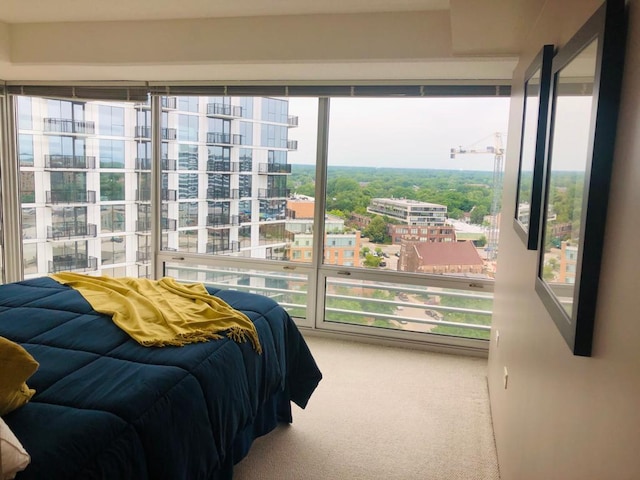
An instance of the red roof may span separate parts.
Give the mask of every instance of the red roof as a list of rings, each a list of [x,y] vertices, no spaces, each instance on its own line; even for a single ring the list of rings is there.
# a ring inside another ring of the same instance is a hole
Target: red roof
[[[462,242],[444,242],[440,243],[424,242],[416,242],[413,245],[421,259],[420,263],[422,266],[435,265],[483,265],[483,261],[471,241],[464,241]]]

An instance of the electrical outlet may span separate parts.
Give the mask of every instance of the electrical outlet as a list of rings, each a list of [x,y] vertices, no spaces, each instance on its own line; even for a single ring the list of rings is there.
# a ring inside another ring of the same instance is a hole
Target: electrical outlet
[[[508,371],[506,366],[504,366],[504,373],[503,377],[504,389],[507,389],[508,385]]]

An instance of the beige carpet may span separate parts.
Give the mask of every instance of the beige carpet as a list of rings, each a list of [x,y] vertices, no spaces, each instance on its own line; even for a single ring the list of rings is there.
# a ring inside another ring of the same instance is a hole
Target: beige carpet
[[[498,480],[499,476],[491,422],[486,380],[486,360],[482,359],[355,343],[308,336],[307,341],[324,377],[305,410],[294,407],[292,425],[280,427],[255,442],[247,457],[236,466],[234,480],[348,480],[368,479],[429,480]]]

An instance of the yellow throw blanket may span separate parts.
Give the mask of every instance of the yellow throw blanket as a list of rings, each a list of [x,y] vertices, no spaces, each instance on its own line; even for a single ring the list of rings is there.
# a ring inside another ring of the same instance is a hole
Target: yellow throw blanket
[[[200,342],[221,338],[220,332],[226,332],[226,336],[237,342],[244,342],[248,338],[257,352],[261,354],[261,348],[255,326],[247,316],[231,307],[224,301],[208,294],[202,283],[182,284],[169,277],[156,281],[142,278],[94,276],[66,272],[50,275],[57,281],[78,290],[97,312],[111,315],[115,324],[125,331],[142,346],[181,346],[189,343]]]

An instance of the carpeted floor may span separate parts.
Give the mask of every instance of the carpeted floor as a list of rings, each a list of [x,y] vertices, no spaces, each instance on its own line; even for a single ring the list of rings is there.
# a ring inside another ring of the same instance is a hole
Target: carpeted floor
[[[354,480],[382,479],[414,480],[495,480],[499,478],[486,381],[486,359],[441,354],[364,344],[307,336],[307,341],[324,377],[305,410],[294,407],[293,425],[283,426],[256,441],[247,457],[236,466],[234,480]]]

